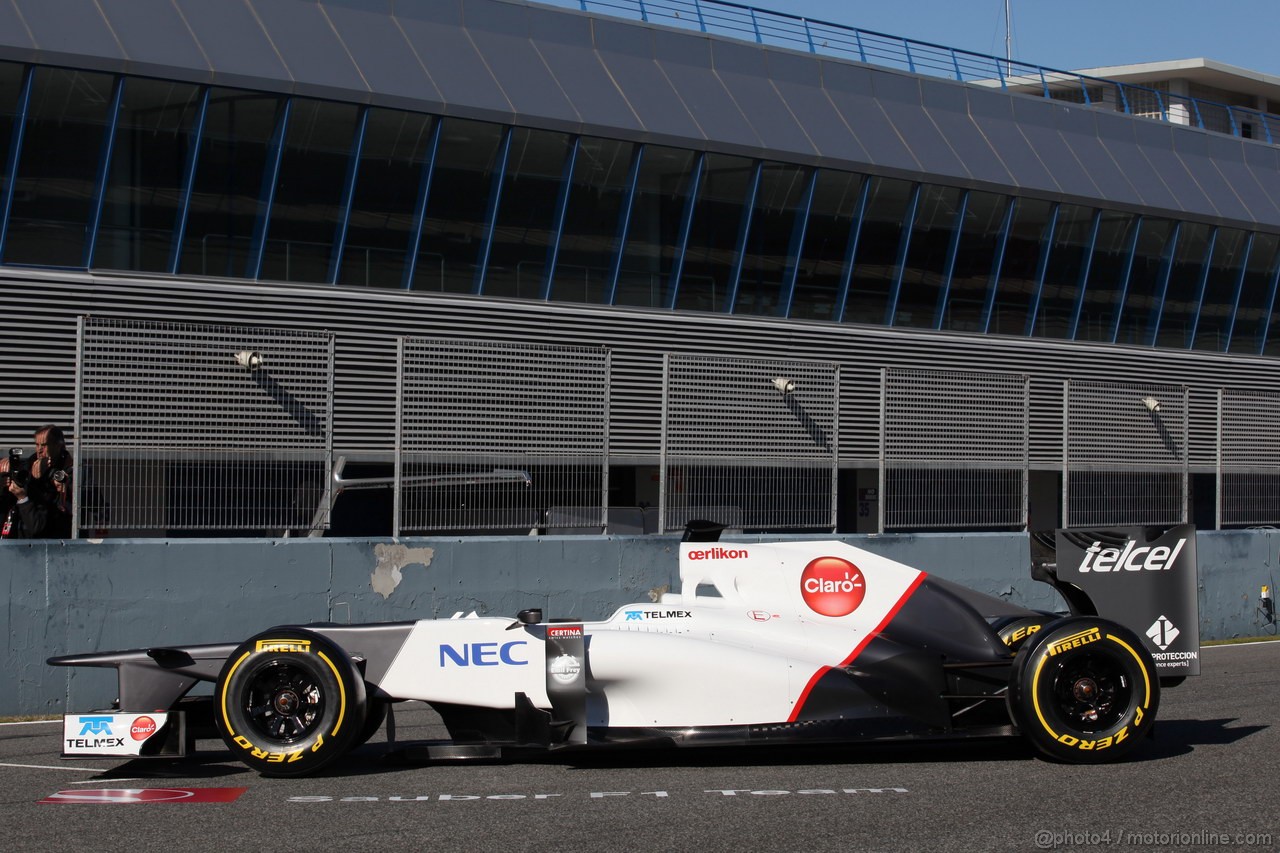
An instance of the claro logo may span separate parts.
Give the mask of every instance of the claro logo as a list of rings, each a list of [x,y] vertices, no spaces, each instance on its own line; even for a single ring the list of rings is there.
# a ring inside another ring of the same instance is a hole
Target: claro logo
[[[850,614],[862,603],[866,589],[864,576],[860,569],[847,560],[836,557],[820,557],[813,560],[806,566],[801,575],[801,593],[806,604],[816,613],[827,616],[838,617]]]
[[[1101,542],[1095,541],[1085,552],[1084,557],[1077,570],[1082,573],[1094,572],[1103,573],[1125,571],[1163,571],[1171,569],[1187,540],[1181,537],[1172,548],[1166,546],[1138,547],[1136,541],[1128,540],[1123,549],[1111,547],[1103,548]]]

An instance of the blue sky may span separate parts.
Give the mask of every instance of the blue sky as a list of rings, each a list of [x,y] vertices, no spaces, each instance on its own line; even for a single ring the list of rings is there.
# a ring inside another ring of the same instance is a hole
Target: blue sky
[[[1045,66],[1070,70],[1140,62],[1205,57],[1280,77],[1280,0],[1048,0],[1012,0],[1014,59]],[[1004,56],[1004,0],[738,0],[743,4],[987,54]],[[541,0],[558,5],[577,6],[576,0]],[[636,0],[605,0],[610,3],[632,3]]]

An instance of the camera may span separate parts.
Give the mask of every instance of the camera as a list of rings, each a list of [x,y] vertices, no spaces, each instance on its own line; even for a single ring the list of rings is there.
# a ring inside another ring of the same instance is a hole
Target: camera
[[[6,475],[7,479],[24,488],[28,485],[29,479],[29,472],[23,465],[23,453],[21,448],[11,448],[8,453],[8,470]]]
[[[56,484],[64,484],[68,482],[69,476],[66,470],[58,469],[50,472],[50,479]]]

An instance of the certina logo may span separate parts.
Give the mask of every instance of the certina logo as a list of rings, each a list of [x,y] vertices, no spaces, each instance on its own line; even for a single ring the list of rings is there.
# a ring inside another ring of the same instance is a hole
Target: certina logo
[[[715,547],[704,550],[692,550],[688,552],[688,559],[693,560],[734,559],[744,559],[749,556],[747,549],[737,549],[729,548]]]
[[[583,628],[577,624],[573,626],[552,626],[548,628],[547,633],[548,637],[552,638],[571,637],[583,637]]]
[[[860,569],[847,560],[836,557],[820,557],[813,560],[806,566],[801,575],[801,593],[806,604],[816,613],[827,616],[838,617],[850,614],[862,603],[866,589],[864,576]]]
[[[137,718],[130,727],[130,734],[133,740],[138,741],[143,741],[150,737],[157,730],[157,725],[153,718],[146,716],[142,716]]]
[[[1128,540],[1123,549],[1109,547],[1103,548],[1101,542],[1095,541],[1086,551],[1083,559],[1078,568],[1081,573],[1094,572],[1103,573],[1125,571],[1165,571],[1171,569],[1187,540],[1181,537],[1172,548],[1166,546],[1138,547],[1136,541]]]
[[[502,644],[495,642],[465,643],[457,647],[447,644],[441,644],[439,648],[439,666],[443,668],[449,665],[461,667],[478,666],[523,666],[529,663],[524,649],[520,648],[528,645],[526,641],[512,641]]]
[[[1147,630],[1146,634],[1162,651],[1167,650],[1181,632],[1162,614]]]
[[[113,719],[111,716],[80,716],[79,721],[82,725],[79,735],[83,737],[87,735],[112,735],[113,733],[110,725]]]
[[[659,610],[650,611],[634,610],[625,611],[627,621],[631,621],[651,619],[691,618],[693,614],[687,610],[667,610],[663,611]]]

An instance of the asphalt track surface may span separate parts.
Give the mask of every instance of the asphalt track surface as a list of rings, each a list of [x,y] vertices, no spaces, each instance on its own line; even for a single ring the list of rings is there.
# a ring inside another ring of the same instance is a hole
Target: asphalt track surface
[[[663,750],[564,755],[532,760],[460,764],[433,762],[388,746],[381,735],[320,777],[287,780],[262,778],[235,761],[218,741],[201,742],[210,754],[185,761],[62,761],[57,723],[0,724],[0,850],[221,851],[663,851],[904,850],[1273,850],[1280,838],[1280,643],[1205,648],[1202,652],[1203,675],[1163,694],[1156,736],[1131,760],[1113,765],[1073,766],[1039,760],[1018,739],[940,744],[806,748]],[[425,707],[401,707],[396,716],[398,740],[442,737],[437,717]],[[210,789],[232,789],[230,802],[194,803],[185,792],[210,793]],[[157,795],[180,798],[159,802],[128,802]]]

